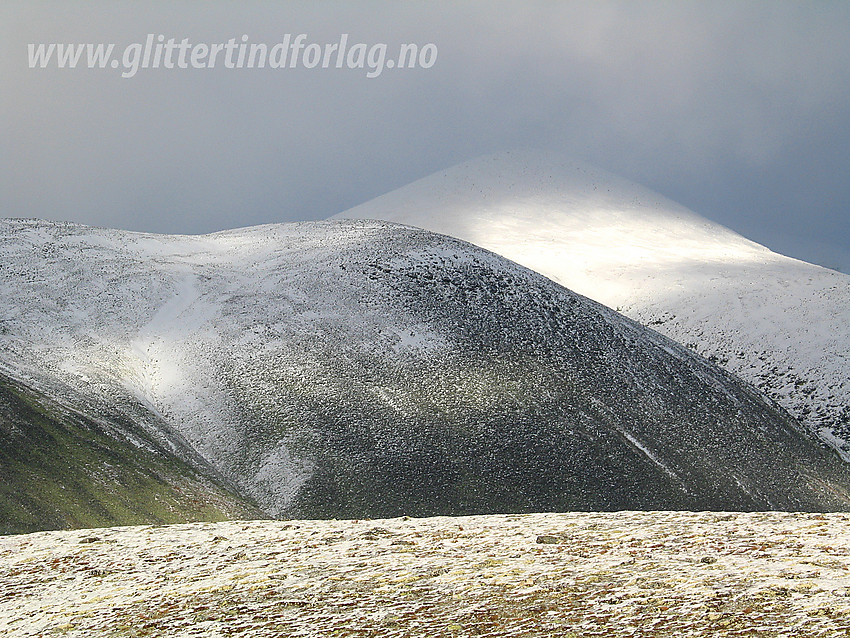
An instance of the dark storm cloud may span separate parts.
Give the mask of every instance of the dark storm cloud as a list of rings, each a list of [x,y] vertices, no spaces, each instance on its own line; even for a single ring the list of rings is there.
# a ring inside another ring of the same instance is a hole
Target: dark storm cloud
[[[3,216],[34,216],[164,232],[201,232],[256,223],[325,217],[448,165],[487,152],[517,146],[540,146],[580,156],[656,189],[758,241],[803,258],[850,269],[850,188],[845,177],[850,158],[850,10],[846,4],[712,3],[408,4],[380,3],[267,6],[202,3],[141,8],[122,4],[6,4],[2,10],[2,209]],[[27,42],[116,42],[120,48],[152,33],[199,42],[222,42],[248,33],[252,42],[276,43],[286,33],[303,33],[316,42],[334,42],[342,32],[366,43],[434,42],[440,51],[434,68],[388,71],[371,80],[358,70],[143,70],[129,80],[112,70],[31,70],[26,67]]]

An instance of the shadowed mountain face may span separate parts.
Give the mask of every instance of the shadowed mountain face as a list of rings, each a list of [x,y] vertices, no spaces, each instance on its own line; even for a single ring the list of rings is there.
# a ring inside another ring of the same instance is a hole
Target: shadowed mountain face
[[[573,290],[609,306],[691,348],[763,391],[850,462],[850,276],[779,255],[645,188],[597,168],[555,154],[530,151],[511,151],[478,158],[438,172],[340,214],[338,218],[377,219],[407,224],[467,240],[528,267]]]
[[[268,226],[195,237],[147,235],[44,222],[0,221],[0,359],[58,401],[75,392],[97,411],[101,405],[120,412],[139,430],[197,473],[211,468],[271,516],[350,517],[612,509],[842,509],[850,505],[848,469],[805,435],[793,420],[746,385],[665,338],[516,264],[467,243],[424,231],[378,222],[333,222]]]

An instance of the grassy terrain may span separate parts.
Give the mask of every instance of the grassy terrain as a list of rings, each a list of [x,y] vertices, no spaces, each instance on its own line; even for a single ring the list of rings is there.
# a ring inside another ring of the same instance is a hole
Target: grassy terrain
[[[145,440],[141,446],[107,432],[103,426],[92,419],[51,401],[35,390],[0,374],[0,533],[5,534],[43,530],[137,524],[219,520],[256,513],[251,507],[210,478],[201,476],[190,467]]]

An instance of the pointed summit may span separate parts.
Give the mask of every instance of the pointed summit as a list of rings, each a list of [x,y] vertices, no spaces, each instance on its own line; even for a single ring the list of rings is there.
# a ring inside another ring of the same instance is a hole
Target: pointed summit
[[[757,260],[770,251],[646,188],[594,166],[556,153],[542,151],[512,150],[476,158],[431,175],[337,215],[336,218],[368,218],[402,223],[461,238],[507,257],[573,289],[612,307],[620,303],[619,285],[609,292],[607,283],[596,274],[602,268],[617,276],[638,266],[649,268],[676,268],[687,262]]]
[[[464,239],[524,265],[573,290],[608,305],[690,347],[762,389],[850,460],[850,448],[842,440],[850,436],[850,277],[778,254],[644,187],[590,165],[549,152],[509,151],[480,157],[436,173],[342,213],[336,217],[379,219],[403,223]]]

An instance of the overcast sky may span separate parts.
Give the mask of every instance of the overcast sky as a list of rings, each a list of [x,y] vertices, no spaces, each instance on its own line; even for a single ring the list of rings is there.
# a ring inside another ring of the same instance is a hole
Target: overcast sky
[[[138,230],[197,233],[261,223],[324,218],[439,169],[482,154],[519,146],[551,149],[582,158],[641,183],[782,253],[850,271],[850,3],[722,2],[616,3],[322,3],[284,4],[239,2],[151,3],[4,2],[0,11],[0,216],[39,217]],[[122,78],[122,69],[28,69],[27,43],[115,43],[118,58],[128,44],[144,42],[148,33],[198,43],[218,43],[248,35],[249,42],[275,44],[286,34],[307,33],[307,42],[331,43],[347,32],[350,42],[386,43],[391,54],[401,43],[436,44],[438,55],[432,68],[388,69],[370,80],[363,69],[140,69],[133,78]]]

